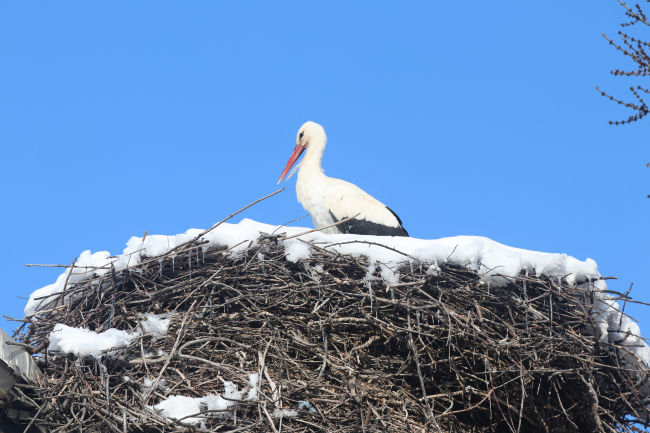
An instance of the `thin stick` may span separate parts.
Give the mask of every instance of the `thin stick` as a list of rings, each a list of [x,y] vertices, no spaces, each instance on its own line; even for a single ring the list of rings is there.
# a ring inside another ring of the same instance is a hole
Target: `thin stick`
[[[323,348],[324,352],[323,359],[323,363],[316,381],[316,384],[319,384],[321,379],[323,375],[328,362],[328,339],[327,330],[324,326],[323,328],[321,323],[321,329],[323,340]]]
[[[61,304],[63,305],[65,301],[65,292],[66,292],[69,279],[73,272],[77,258],[76,256],[74,260],[75,261],[73,261],[69,272],[64,283],[62,292],[61,293]]]
[[[24,264],[24,266],[29,267],[60,267],[67,268],[71,267],[71,265],[53,264]],[[97,269],[97,267],[87,266],[75,266],[78,268],[93,269]]]
[[[620,0],[618,0],[620,4],[626,8],[637,20],[649,26],[650,26],[650,24],[631,9],[623,2]]]
[[[282,240],[286,240],[290,239],[307,234],[324,230],[331,227],[336,226],[343,223],[355,218],[361,214],[359,212],[358,214],[335,223],[324,227],[319,228],[306,231],[302,233],[287,237],[280,239]]]
[[[364,241],[354,240],[356,241],[351,241],[336,243],[325,246],[325,248],[327,248],[339,245],[349,244],[356,243],[360,243],[379,246],[390,250],[410,258],[414,260],[418,260],[417,259],[409,255],[391,247],[389,247],[385,245],[373,242],[368,241]]]
[[[520,433],[523,412],[525,397],[525,391],[523,375],[523,368],[520,364],[520,371],[521,393],[521,398],[519,414],[519,418],[518,422],[517,433]]]
[[[283,224],[283,225],[277,227],[271,234],[272,235],[278,230],[283,227],[286,226],[291,223],[302,219],[310,215],[311,214],[307,214],[295,219]]]
[[[262,198],[257,200],[236,212],[231,214],[227,217],[206,230],[205,230],[191,240],[177,246],[170,250],[167,254],[168,254],[196,241],[206,234],[215,229],[228,220],[247,209],[256,204],[285,190],[285,187],[279,190]]]
[[[176,351],[180,342],[181,337],[184,333],[186,321],[197,301],[195,300],[190,307],[186,312],[183,318],[181,326],[178,333],[177,338],[171,351],[169,356],[166,361],[163,367],[160,371],[158,376],[148,391],[146,396],[143,400],[143,404],[146,405],[149,399],[155,390],[160,379],[162,375],[172,359],[174,359]]]
[[[427,396],[424,380],[422,375],[420,366],[418,353],[413,340],[411,323],[410,306],[410,291],[407,295],[407,321],[409,333],[408,332],[409,343],[411,347],[413,355],[416,365],[417,372],[419,377],[422,392],[425,404],[428,410],[431,423],[435,426],[439,433],[443,433],[439,426],[436,420],[431,407],[428,401]]]
[[[274,433],[278,433],[278,431],[275,426],[270,415],[269,414],[266,408],[266,402],[262,405],[261,406],[265,414],[269,421],[271,427]]]

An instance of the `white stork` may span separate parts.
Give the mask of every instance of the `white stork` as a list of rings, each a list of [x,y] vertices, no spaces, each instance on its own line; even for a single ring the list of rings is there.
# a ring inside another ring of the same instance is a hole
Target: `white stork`
[[[329,234],[345,233],[384,236],[408,236],[398,216],[389,208],[352,183],[324,176],[321,162],[327,139],[324,129],[321,125],[308,120],[298,131],[295,148],[277,184],[279,184],[303,152],[307,151],[299,166],[296,190],[298,200],[311,215],[315,228],[325,227],[350,217],[358,216],[348,221],[322,231]]]

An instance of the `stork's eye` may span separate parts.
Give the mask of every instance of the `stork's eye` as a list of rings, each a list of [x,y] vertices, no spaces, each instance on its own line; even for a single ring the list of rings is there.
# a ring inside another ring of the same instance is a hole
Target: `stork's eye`
[[[302,131],[299,136],[300,140],[302,140],[304,133],[304,131]]]

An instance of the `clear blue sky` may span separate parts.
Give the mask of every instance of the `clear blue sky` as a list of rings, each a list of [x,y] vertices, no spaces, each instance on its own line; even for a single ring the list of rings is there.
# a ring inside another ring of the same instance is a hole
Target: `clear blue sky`
[[[180,233],[190,228],[206,228],[228,214],[277,189],[276,182],[294,146],[297,129],[308,119],[323,124],[330,139],[323,163],[328,175],[352,181],[395,210],[412,236],[426,238],[479,234],[511,246],[596,259],[602,274],[620,277],[609,288],[625,291],[633,281],[635,298],[650,302],[649,249],[650,176],[647,120],[623,127],[609,126],[607,120],[626,118],[631,112],[601,97],[595,85],[629,99],[627,88],[640,79],[610,77],[609,70],[633,65],[609,46],[600,33],[615,36],[625,12],[616,0],[564,2],[369,2],[80,2],[3,2],[0,6],[0,182],[2,193],[0,268],[1,314],[20,318],[25,301],[20,298],[55,280],[61,269],[25,268],[24,263],[69,263],[84,250],[120,252],[131,235]],[[245,212],[244,217],[279,225],[306,213],[296,201],[293,177],[284,193]],[[644,335],[650,337],[648,310],[627,308],[640,318]],[[650,39],[650,29],[631,30]],[[10,331],[15,324],[2,321],[0,326]]]

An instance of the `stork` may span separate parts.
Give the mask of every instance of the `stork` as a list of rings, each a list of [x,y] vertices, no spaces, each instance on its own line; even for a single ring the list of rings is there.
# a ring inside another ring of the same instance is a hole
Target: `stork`
[[[315,228],[325,227],[334,224],[347,218],[354,217],[348,221],[326,229],[322,232],[333,234],[344,233],[384,236],[408,236],[399,217],[389,208],[352,183],[325,176],[321,166],[321,162],[327,139],[324,129],[321,125],[308,120],[298,131],[295,148],[280,177],[278,185],[306,149],[304,159],[299,163],[296,190],[298,200],[311,215]]]

